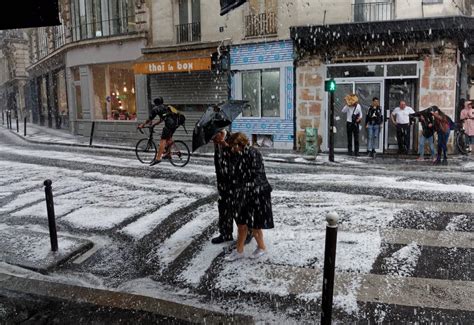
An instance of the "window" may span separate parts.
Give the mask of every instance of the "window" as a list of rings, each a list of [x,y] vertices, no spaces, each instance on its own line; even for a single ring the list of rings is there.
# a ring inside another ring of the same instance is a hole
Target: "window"
[[[94,100],[93,115],[95,119],[112,120],[136,120],[135,76],[132,69],[129,64],[113,64],[109,65],[97,65],[92,67],[94,95]]]
[[[260,71],[250,71],[242,73],[242,96],[243,100],[248,100],[250,105],[249,109],[243,112],[244,117],[280,117],[280,70],[262,70]]]
[[[367,77],[384,76],[384,65],[352,65],[350,66],[334,66],[328,67],[327,74],[328,78],[339,78],[360,77]]]
[[[79,67],[73,67],[75,68],[71,68],[71,71],[73,82],[72,81],[73,87],[73,93],[75,106],[76,114],[76,118],[79,119],[83,119],[83,111],[81,93],[81,87],[80,74]]]
[[[416,76],[417,74],[417,64],[395,64],[391,65],[387,65],[387,76]]]
[[[443,3],[443,0],[423,0],[423,4],[436,4]]]
[[[56,94],[57,92],[57,104],[59,113],[60,121],[60,126],[63,128],[67,128],[69,125],[69,116],[67,100],[66,89],[66,83],[65,72],[66,71],[62,70],[55,75],[55,82],[57,89]]]
[[[179,25],[176,25],[176,29],[177,43],[192,42],[199,41],[201,36],[200,23],[200,0],[178,0],[178,5]]]
[[[134,0],[111,0],[107,1],[99,0],[71,0],[72,32],[74,41],[84,39],[123,34],[135,31]]]

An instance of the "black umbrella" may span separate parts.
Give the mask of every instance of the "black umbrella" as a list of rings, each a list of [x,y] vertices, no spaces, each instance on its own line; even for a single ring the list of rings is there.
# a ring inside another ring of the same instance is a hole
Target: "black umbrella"
[[[200,147],[208,143],[215,134],[221,129],[231,124],[235,118],[241,114],[244,108],[248,105],[248,101],[236,100],[230,100],[224,103],[210,107],[206,111],[197,122],[193,132],[193,137],[192,150],[193,152]]]

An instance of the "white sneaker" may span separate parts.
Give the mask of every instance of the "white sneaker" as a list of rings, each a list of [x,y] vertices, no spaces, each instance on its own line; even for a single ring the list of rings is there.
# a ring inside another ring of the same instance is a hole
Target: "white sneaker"
[[[238,260],[244,258],[244,253],[240,253],[236,250],[235,249],[232,253],[225,257],[224,260],[230,262]]]
[[[255,259],[259,258],[265,255],[266,253],[266,251],[262,249],[257,248],[252,254],[250,258]]]

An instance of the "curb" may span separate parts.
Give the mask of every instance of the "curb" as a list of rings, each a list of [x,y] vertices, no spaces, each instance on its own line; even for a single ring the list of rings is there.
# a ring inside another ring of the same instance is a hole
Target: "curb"
[[[24,278],[2,273],[0,273],[0,288],[14,292],[37,296],[57,299],[75,303],[83,303],[126,310],[144,311],[176,319],[193,323],[208,324],[253,324],[254,320],[251,316],[236,314],[227,314],[181,303],[139,295],[121,292],[105,290],[51,282],[47,281]]]

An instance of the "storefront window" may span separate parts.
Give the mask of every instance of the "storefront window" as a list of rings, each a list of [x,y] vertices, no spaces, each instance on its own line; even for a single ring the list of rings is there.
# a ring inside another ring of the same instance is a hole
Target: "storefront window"
[[[242,96],[243,100],[248,100],[250,105],[249,109],[243,112],[244,117],[280,117],[280,74],[279,70],[263,70],[261,71],[250,71],[242,73]]]
[[[384,77],[384,65],[352,65],[350,66],[332,66],[328,67],[327,74],[328,78],[341,78],[362,77]]]
[[[135,77],[130,64],[112,64],[110,65],[98,65],[92,67],[94,95],[94,115],[95,119],[119,120],[136,120],[136,110]]]
[[[79,119],[83,119],[83,111],[81,95],[81,91],[80,72],[79,67],[73,67],[75,68],[71,68],[71,73],[73,81],[72,83],[73,87],[73,93],[75,106],[76,114],[76,118]]]
[[[42,78],[41,79],[41,109],[40,116],[41,114],[45,118],[48,113],[48,106],[47,87],[47,82],[45,77],[44,77]]]
[[[392,64],[387,66],[387,76],[401,76],[399,77],[416,76],[417,74],[417,64]]]

